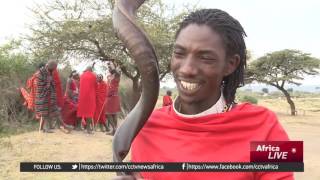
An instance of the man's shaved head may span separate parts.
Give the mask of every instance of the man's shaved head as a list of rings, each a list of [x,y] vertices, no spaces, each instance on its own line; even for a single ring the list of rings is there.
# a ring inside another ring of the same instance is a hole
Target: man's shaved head
[[[47,69],[50,71],[52,71],[56,69],[57,67],[57,62],[53,60],[49,60],[46,65]]]

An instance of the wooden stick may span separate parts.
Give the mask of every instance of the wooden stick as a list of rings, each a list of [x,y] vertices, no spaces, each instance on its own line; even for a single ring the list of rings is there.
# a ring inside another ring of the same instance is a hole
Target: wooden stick
[[[39,122],[39,132],[40,134],[43,124],[43,117],[41,115]]]
[[[96,125],[100,119],[102,113],[107,100],[107,97],[104,102],[101,110],[98,117],[97,123],[93,123]]]

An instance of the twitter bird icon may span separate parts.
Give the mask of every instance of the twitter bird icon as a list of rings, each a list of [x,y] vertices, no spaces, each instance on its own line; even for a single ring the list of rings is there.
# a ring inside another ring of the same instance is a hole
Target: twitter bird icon
[[[77,164],[73,164],[75,165],[72,165],[72,169],[74,170],[77,169],[78,165]]]

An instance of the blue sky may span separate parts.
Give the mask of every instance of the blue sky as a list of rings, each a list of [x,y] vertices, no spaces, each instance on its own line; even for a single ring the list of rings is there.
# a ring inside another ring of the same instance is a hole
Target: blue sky
[[[273,51],[285,49],[298,49],[311,54],[316,57],[320,58],[320,1],[316,0],[267,0],[269,1],[250,0],[167,0],[163,1],[169,4],[174,4],[178,10],[183,8],[183,4],[198,4],[199,7],[210,8],[216,8],[224,10],[241,22],[247,34],[246,42],[248,49],[252,51],[254,57],[258,57]],[[0,7],[0,20],[1,24],[0,33],[0,44],[4,42],[7,38],[16,37],[27,32],[26,25],[32,22],[31,14],[27,8],[33,6],[34,2],[40,3],[46,0],[2,0]],[[315,78],[307,78],[306,84],[320,84],[320,80],[315,80]]]

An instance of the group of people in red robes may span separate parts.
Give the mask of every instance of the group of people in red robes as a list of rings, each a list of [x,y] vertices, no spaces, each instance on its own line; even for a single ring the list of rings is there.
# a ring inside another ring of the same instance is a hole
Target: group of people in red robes
[[[92,131],[96,126],[100,126],[101,131],[107,131],[107,134],[113,135],[115,133],[117,126],[117,114],[120,110],[120,99],[118,93],[119,84],[120,80],[120,74],[109,66],[109,74],[107,77],[107,81],[105,82],[101,74],[96,75],[92,71],[92,67],[88,67],[85,71],[80,77],[80,90],[78,106],[77,111],[77,117],[81,118],[81,124],[86,127],[88,133],[92,133]]]
[[[70,129],[80,130],[84,127],[90,135],[98,124],[102,131],[107,131],[107,134],[113,135],[115,133],[117,126],[117,114],[120,110],[120,100],[118,94],[118,90],[120,79],[120,74],[114,69],[109,70],[110,73],[107,77],[107,81],[104,81],[101,74],[96,75],[93,71],[91,66],[87,67],[85,71],[80,76],[76,71],[72,71],[69,76],[66,85],[64,96],[62,94],[61,81],[57,70],[56,65],[50,69],[48,69],[48,63],[40,66],[36,73],[35,73],[28,79],[26,88],[20,88],[20,91],[25,100],[25,104],[29,110],[34,111],[36,119],[41,119],[40,128],[45,132],[51,132],[52,126],[47,119],[54,114],[61,119],[58,124],[68,127]],[[43,128],[43,119],[45,119],[44,123],[49,125]],[[40,78],[39,73],[44,74]],[[43,95],[46,91],[47,93]]]

